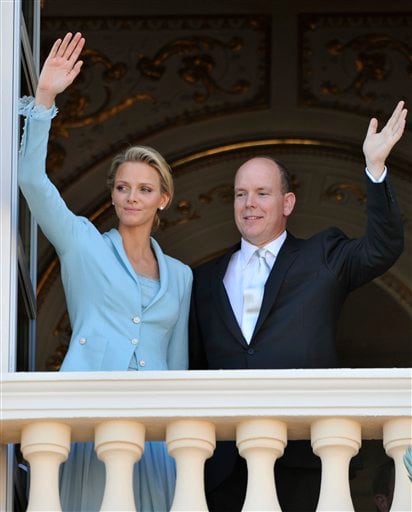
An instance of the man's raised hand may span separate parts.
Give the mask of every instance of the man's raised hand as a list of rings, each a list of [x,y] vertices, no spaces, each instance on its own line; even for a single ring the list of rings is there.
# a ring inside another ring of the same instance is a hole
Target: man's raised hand
[[[397,105],[389,120],[380,132],[377,131],[378,126],[378,122],[376,118],[372,118],[370,122],[363,146],[363,150],[365,157],[368,171],[378,180],[384,169],[386,159],[395,144],[398,142],[402,135],[405,127],[407,111],[404,107],[404,101],[400,101]]]

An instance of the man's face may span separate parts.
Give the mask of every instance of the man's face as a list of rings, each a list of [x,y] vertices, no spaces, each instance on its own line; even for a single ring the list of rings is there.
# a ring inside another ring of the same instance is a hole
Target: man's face
[[[234,212],[236,225],[243,238],[253,244],[260,247],[275,239],[285,230],[287,218],[293,210],[295,202],[295,197],[293,193],[282,193],[281,175],[278,166],[270,159],[259,157],[250,160],[243,164],[237,172],[235,179],[234,194]]]

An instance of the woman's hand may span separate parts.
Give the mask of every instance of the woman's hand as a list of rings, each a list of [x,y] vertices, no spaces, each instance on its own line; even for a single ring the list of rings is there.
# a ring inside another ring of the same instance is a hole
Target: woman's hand
[[[80,32],[74,35],[67,33],[63,40],[59,39],[55,42],[44,64],[40,75],[36,92],[36,104],[44,106],[49,109],[53,104],[56,96],[67,88],[72,83],[79,73],[83,62],[78,59],[84,45],[85,41]]]

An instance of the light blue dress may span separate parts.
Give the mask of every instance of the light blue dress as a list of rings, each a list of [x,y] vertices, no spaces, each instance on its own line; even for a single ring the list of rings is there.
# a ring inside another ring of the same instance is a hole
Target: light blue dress
[[[61,478],[61,498],[63,511],[98,511],[103,497],[105,477],[105,470],[104,465],[96,456],[93,443],[74,443],[72,447],[69,459],[62,467]],[[168,455],[165,443],[161,442],[146,442],[143,456],[135,466],[133,476],[136,506],[138,511],[165,511],[170,509],[173,500],[175,476],[175,461]],[[144,310],[159,291],[160,285],[159,280],[154,280],[138,274],[138,278],[141,286],[142,304]],[[137,350],[134,351],[129,367],[129,371],[138,371],[139,367]]]
[[[151,237],[151,245],[158,262],[160,281],[152,282],[137,275],[129,261],[124,249],[121,236],[117,229],[101,234],[87,218],[77,216],[70,211],[54,185],[50,182],[45,170],[48,136],[52,118],[57,114],[56,108],[47,109],[35,105],[33,99],[25,98],[20,104],[20,113],[26,116],[19,161],[19,184],[33,215],[43,232],[54,246],[60,259],[61,274],[72,331],[68,352],[62,364],[62,371],[115,371],[186,370],[188,365],[188,320],[192,279],[191,269],[179,261],[164,254],[157,242]],[[61,471],[62,510],[89,511],[99,510],[104,488],[105,475],[104,464],[97,459],[91,443],[73,444],[70,456]],[[135,496],[139,512],[162,512],[170,509],[173,496],[175,479],[174,461],[168,455],[164,443],[146,443],[144,455],[139,463],[135,465]]]

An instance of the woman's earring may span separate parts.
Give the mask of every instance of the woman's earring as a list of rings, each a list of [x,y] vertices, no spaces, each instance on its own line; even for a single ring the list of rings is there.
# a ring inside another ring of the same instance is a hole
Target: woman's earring
[[[160,206],[159,209],[162,210],[164,209],[164,206]]]

